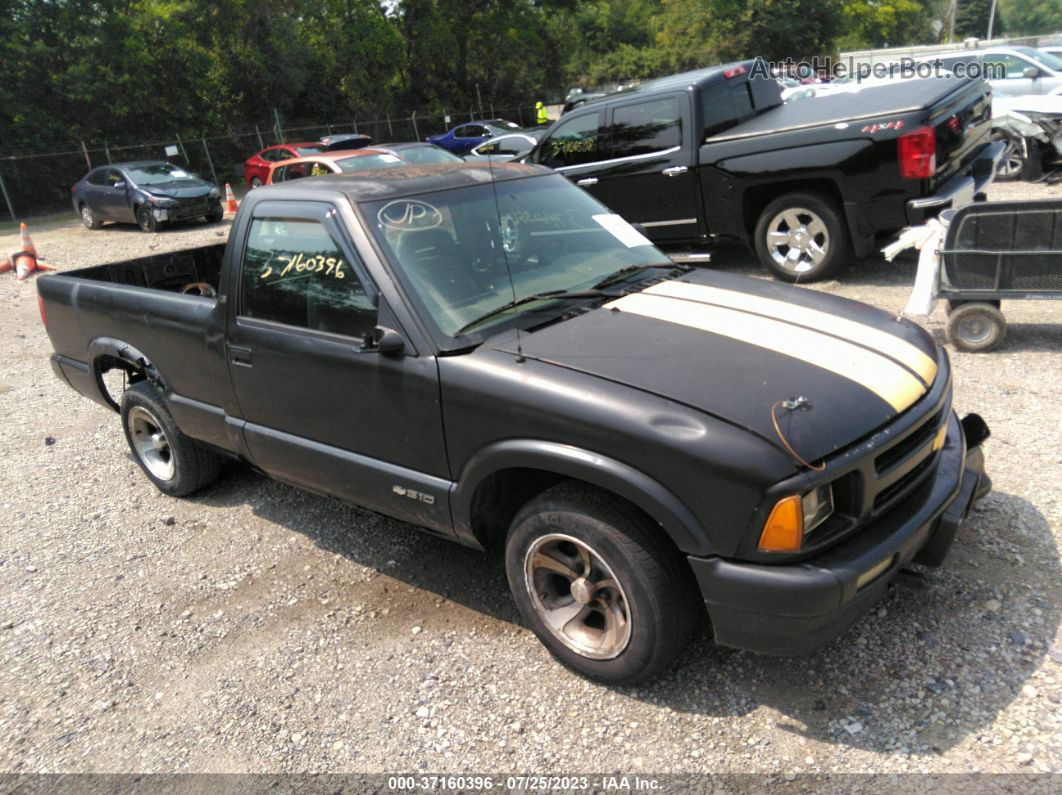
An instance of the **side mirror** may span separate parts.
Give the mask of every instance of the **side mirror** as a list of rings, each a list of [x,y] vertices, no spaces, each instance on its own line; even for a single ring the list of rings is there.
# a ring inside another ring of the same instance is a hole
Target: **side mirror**
[[[1037,79],[1040,75],[1040,71],[1036,66],[1031,66],[1023,69],[1023,77],[1032,80]]]
[[[388,328],[378,326],[371,332],[367,333],[364,337],[362,349],[366,352],[377,352],[384,355],[396,355],[402,353],[405,348],[405,340],[398,331]]]

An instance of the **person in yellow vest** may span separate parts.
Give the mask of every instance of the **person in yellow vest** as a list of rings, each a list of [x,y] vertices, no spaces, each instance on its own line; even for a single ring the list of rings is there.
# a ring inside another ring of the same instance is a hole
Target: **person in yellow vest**
[[[549,120],[547,112],[542,101],[536,101],[535,105],[536,117],[536,123],[539,125],[544,125],[549,123]]]

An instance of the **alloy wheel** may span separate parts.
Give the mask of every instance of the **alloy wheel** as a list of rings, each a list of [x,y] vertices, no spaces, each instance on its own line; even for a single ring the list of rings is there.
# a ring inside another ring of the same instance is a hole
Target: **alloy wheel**
[[[151,412],[141,406],[136,406],[129,411],[127,421],[134,451],[151,474],[162,481],[172,480],[177,472],[169,441],[161,424]]]
[[[536,539],[527,550],[524,561],[525,580],[532,605],[541,621],[558,640],[577,653],[591,659],[612,659],[620,655],[628,645],[631,635],[631,620],[628,602],[622,586],[603,557],[583,541],[564,534],[548,534]]]
[[[771,219],[767,229],[767,249],[772,259],[783,269],[792,273],[804,273],[821,264],[827,256],[830,242],[830,237],[826,225],[818,215],[810,210],[800,207],[791,207],[780,212]]]

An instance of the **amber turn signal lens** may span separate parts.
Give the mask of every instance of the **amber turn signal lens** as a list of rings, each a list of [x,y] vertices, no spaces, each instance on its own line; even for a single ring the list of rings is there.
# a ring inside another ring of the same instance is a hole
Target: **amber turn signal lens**
[[[794,495],[779,500],[772,510],[762,530],[758,546],[761,551],[776,552],[790,552],[799,551],[803,538],[803,521],[802,502],[800,496]]]

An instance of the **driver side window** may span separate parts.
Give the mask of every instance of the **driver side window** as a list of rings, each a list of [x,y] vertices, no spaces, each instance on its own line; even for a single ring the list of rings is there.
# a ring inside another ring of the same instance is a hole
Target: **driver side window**
[[[315,220],[291,218],[255,218],[252,222],[241,277],[241,316],[271,321],[287,325],[359,338],[372,331],[377,323],[377,310],[353,268],[322,224]]]

